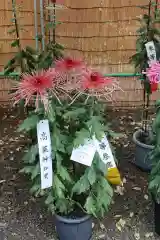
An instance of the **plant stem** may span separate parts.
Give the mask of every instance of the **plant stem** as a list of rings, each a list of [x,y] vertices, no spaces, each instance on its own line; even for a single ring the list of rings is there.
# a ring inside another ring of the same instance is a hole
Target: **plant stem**
[[[14,19],[15,28],[16,32],[16,37],[18,42],[17,44],[19,53],[23,52],[22,51],[22,49],[20,41],[19,28],[17,18],[16,4],[16,0],[12,0],[12,8]],[[21,70],[23,73],[24,69],[23,64],[23,60],[21,58],[20,63]]]
[[[152,0],[150,0],[149,3],[148,16],[147,29],[148,41],[150,41],[150,36],[151,38],[150,34],[150,30],[151,16],[151,12]]]
[[[146,107],[145,116],[145,121],[144,130],[146,134],[147,132],[147,122],[149,114],[149,109],[150,99],[150,95],[151,94],[147,93]]]
[[[154,16],[154,20],[156,20],[157,16],[158,4],[158,0],[156,0],[155,10],[154,13],[155,13]]]

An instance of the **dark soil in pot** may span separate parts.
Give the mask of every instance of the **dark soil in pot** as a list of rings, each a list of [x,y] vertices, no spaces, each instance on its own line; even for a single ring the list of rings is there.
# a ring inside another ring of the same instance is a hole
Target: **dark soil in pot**
[[[73,213],[66,216],[55,215],[55,217],[56,229],[59,240],[90,240],[92,236],[92,220],[91,216],[82,214],[83,213],[74,213],[73,211]]]
[[[150,160],[150,152],[153,150],[154,146],[152,145],[146,144],[149,142],[148,137],[147,135],[145,138],[144,132],[142,130],[138,130],[134,133],[133,137],[133,141],[135,144],[135,159],[134,163],[140,168],[145,171],[150,171],[152,167],[152,164]]]

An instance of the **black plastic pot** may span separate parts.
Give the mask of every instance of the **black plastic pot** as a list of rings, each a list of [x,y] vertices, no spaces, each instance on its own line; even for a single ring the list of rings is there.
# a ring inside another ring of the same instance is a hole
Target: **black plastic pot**
[[[149,155],[152,150],[153,150],[154,146],[152,145],[148,145],[141,142],[140,141],[141,136],[142,134],[142,130],[137,130],[133,135],[133,141],[135,144],[135,162],[134,162],[136,166],[140,167],[142,170],[146,171],[150,171],[152,167],[152,163],[151,163]]]
[[[155,209],[154,212],[154,219],[155,227],[155,231],[160,237],[160,204],[159,204],[154,200]]]
[[[69,218],[56,215],[55,217],[56,229],[59,239],[60,240],[90,240],[92,236],[92,220],[91,216],[87,215],[83,217],[74,219]]]

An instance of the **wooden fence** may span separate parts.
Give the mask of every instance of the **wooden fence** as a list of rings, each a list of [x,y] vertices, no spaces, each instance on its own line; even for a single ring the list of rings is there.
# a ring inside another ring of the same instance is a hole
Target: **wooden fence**
[[[135,52],[135,47],[137,34],[136,31],[139,26],[137,19],[137,17],[143,14],[145,11],[137,6],[148,4],[149,0],[64,0],[66,9],[57,10],[56,19],[63,23],[56,28],[56,37],[57,41],[64,46],[66,55],[67,55],[83,59],[94,68],[99,70],[103,73],[125,72],[130,73],[134,72],[134,67],[129,63],[129,59]],[[8,31],[12,24],[11,21],[12,17],[11,0],[0,0],[0,7],[0,70],[3,71],[3,66],[14,54],[15,49],[10,46],[13,36],[9,35]],[[34,0],[17,0],[17,5],[22,5],[19,11],[20,23],[26,31],[22,30],[20,35],[23,46],[30,45],[35,47],[34,34]],[[132,78],[120,78],[120,85],[124,92],[120,91],[115,93],[115,98],[119,105],[132,104],[130,105],[141,104],[142,98],[142,91],[140,82]],[[1,81],[1,90],[11,87],[9,81]],[[1,92],[0,99],[6,99],[7,97],[6,92]]]

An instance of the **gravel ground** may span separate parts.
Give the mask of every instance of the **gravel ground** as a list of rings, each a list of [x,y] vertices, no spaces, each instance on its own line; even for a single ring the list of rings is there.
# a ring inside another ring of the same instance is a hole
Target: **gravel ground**
[[[0,112],[0,193],[0,240],[56,240],[56,237],[53,217],[47,211],[43,204],[42,198],[37,200],[29,194],[29,182],[27,178],[19,174],[19,170],[22,166],[21,157],[23,153],[23,149],[26,144],[26,137],[15,132],[20,119],[19,114],[15,109],[6,109],[1,107]],[[103,239],[109,240],[113,239],[118,240],[143,240],[147,239],[152,240],[158,240],[160,238],[154,234],[153,209],[153,205],[147,190],[147,184],[148,174],[141,171],[133,165],[134,159],[134,147],[132,144],[132,134],[135,129],[140,126],[140,110],[131,110],[129,111],[118,111],[109,113],[109,119],[112,119],[112,123],[115,129],[124,134],[123,139],[118,139],[113,143],[117,149],[117,157],[120,162],[120,169],[122,174],[124,185],[124,189],[120,188],[115,188],[115,198],[110,210],[104,219],[96,220],[93,225],[94,234],[92,240]]]

